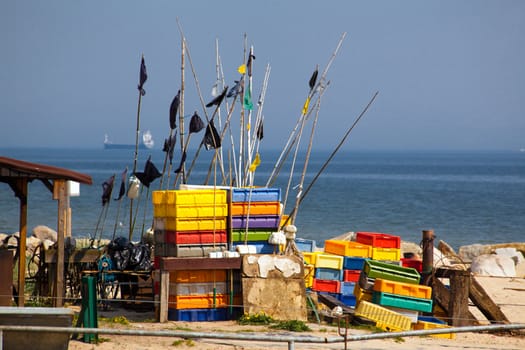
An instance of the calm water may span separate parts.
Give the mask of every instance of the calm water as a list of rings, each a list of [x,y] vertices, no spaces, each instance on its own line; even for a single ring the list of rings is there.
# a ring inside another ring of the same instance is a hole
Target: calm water
[[[299,237],[314,239],[321,245],[324,240],[349,231],[373,231],[400,235],[403,240],[420,242],[422,230],[433,229],[438,239],[443,239],[457,249],[462,245],[477,243],[495,243],[525,240],[525,152],[375,152],[356,151],[337,154],[328,167],[318,179],[300,206],[296,222]],[[103,182],[113,174],[117,175],[117,185],[124,167],[133,168],[133,150],[116,150],[0,149],[0,155],[14,158],[72,169],[93,176],[93,186],[80,186],[81,196],[71,198],[73,217],[73,235],[79,237],[92,236],[98,223],[103,230],[103,237],[111,238],[117,221],[117,234],[128,235],[128,201],[123,201],[120,210],[119,220],[115,220],[118,206],[117,201],[112,201],[105,219],[99,221],[102,212],[101,198]],[[29,185],[28,231],[40,224],[56,228],[57,203],[41,182],[35,181]],[[18,201],[7,184],[0,183],[0,232],[18,232]],[[255,185],[264,185],[277,158],[278,152],[261,152],[262,162],[255,175]],[[191,176],[192,183],[201,184],[206,174],[211,152],[202,151],[197,165]],[[311,158],[305,184],[307,186],[329,156],[329,152],[316,152]],[[141,172],[148,154],[152,156],[152,160],[159,170],[163,168],[164,154],[159,149],[140,153],[137,168]],[[140,228],[143,224],[147,227],[151,224],[151,205],[143,199],[136,226]],[[283,189],[283,198],[288,178],[284,171],[275,185]],[[287,200],[286,213],[290,213],[296,193],[292,191]],[[151,190],[159,189],[159,179],[151,185]],[[302,157],[295,169],[301,172],[303,165]],[[297,174],[291,184],[296,185],[300,179]],[[194,153],[188,152],[188,166]]]

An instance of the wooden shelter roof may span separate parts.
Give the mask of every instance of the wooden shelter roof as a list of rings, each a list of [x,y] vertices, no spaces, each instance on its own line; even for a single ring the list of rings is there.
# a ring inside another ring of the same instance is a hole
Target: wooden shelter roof
[[[48,180],[70,180],[89,185],[93,184],[91,176],[67,169],[53,166],[35,163],[4,157],[0,157],[0,182],[10,183],[15,179],[25,178],[29,181],[36,179],[46,182]]]

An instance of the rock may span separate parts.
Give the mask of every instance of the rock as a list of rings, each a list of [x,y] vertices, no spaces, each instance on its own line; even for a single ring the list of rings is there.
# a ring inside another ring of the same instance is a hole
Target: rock
[[[56,242],[57,240],[57,232],[52,229],[48,227],[43,225],[38,225],[40,226],[36,226],[33,230],[32,236],[37,238],[41,240],[41,241],[46,240],[50,240]]]
[[[505,248],[514,248],[518,251],[525,252],[525,243],[521,242],[515,242],[513,243],[506,243],[492,244],[486,245],[476,244],[465,246],[460,247],[458,254],[460,258],[466,261],[470,261],[474,259],[474,258],[483,254],[490,254],[494,253],[496,249]]]
[[[451,265],[450,261],[440,250],[435,247],[433,249],[433,266],[436,267],[445,266],[449,266]]]
[[[471,264],[471,269],[472,273],[479,275],[485,276],[502,277],[516,277],[516,272],[514,260],[512,258],[505,256],[501,256],[494,254],[483,254],[475,258],[474,258]]]
[[[412,242],[402,241],[401,244],[401,251],[402,257],[405,257],[407,254],[412,256],[414,258],[420,258],[422,253],[422,248],[417,244]]]
[[[523,254],[515,249],[516,248],[509,247],[507,248],[499,248],[495,249],[495,253],[500,256],[506,256],[514,259],[516,264],[523,262],[524,260]]]

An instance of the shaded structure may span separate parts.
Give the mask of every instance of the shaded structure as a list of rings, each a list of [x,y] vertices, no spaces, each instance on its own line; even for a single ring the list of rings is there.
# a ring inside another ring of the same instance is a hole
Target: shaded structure
[[[19,227],[20,241],[18,247],[19,251],[18,274],[18,306],[24,306],[25,300],[24,296],[25,286],[26,259],[27,214],[28,192],[28,183],[39,179],[52,194],[52,199],[58,200],[57,223],[57,243],[58,249],[56,269],[56,278],[53,282],[56,295],[53,295],[53,306],[62,306],[64,301],[64,241],[66,236],[71,236],[71,214],[70,207],[68,181],[91,185],[93,179],[88,175],[58,167],[29,162],[0,156],[0,181],[8,184],[20,202],[19,219]]]

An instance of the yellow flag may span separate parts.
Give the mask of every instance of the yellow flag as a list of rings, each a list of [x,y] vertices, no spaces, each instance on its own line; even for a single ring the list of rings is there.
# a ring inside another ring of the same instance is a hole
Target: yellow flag
[[[250,173],[251,172],[255,172],[255,171],[257,167],[260,163],[260,156],[257,152],[255,158],[249,168]]]
[[[247,123],[246,126],[247,131],[250,131],[251,125],[250,123]]]
[[[310,101],[310,97],[308,97],[305,102],[303,106],[302,114],[305,115],[306,115],[306,114],[308,110]]]
[[[246,73],[246,65],[244,64],[240,65],[238,68],[238,72],[243,75]]]

